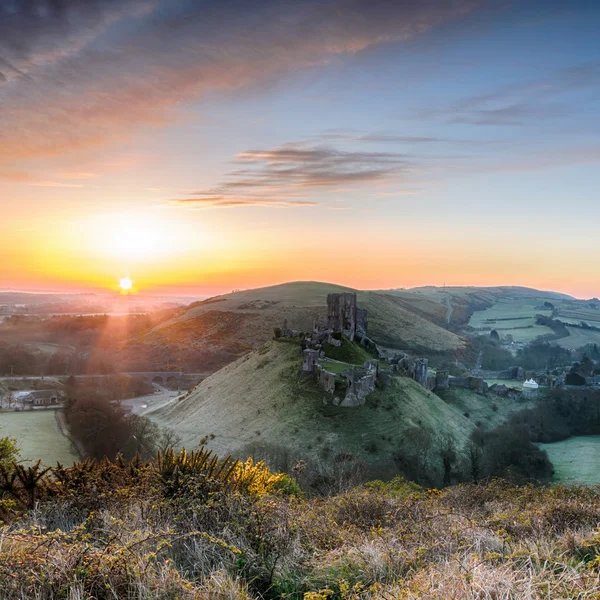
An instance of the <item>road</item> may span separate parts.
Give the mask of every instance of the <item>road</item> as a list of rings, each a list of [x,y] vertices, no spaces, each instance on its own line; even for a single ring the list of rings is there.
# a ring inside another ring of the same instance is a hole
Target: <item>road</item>
[[[152,383],[156,393],[138,397],[126,399],[121,401],[121,405],[131,409],[131,413],[141,415],[154,411],[168,404],[183,392],[172,391],[158,384]]]

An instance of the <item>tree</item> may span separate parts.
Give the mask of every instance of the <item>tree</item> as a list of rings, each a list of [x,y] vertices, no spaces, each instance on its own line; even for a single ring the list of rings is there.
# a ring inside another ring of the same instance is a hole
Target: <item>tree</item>
[[[138,453],[142,458],[147,459],[154,457],[157,451],[157,444],[160,435],[158,426],[147,418],[139,415],[132,414],[126,419],[129,426],[130,436],[122,450],[124,457],[129,460],[133,458]]]
[[[452,474],[452,470],[457,459],[457,455],[454,440],[449,434],[442,439],[439,452],[442,461],[443,473],[443,485],[447,486],[451,484]]]
[[[467,454],[469,462],[469,466],[470,476],[473,483],[477,484],[481,476],[482,451],[479,445],[475,441],[470,441],[467,445]]]
[[[406,431],[399,449],[394,456],[394,458],[398,466],[407,477],[418,482],[431,483],[430,460],[434,437],[432,430],[428,428],[418,427],[413,427]]]
[[[160,438],[158,442],[158,451],[163,453],[169,450],[175,450],[179,448],[181,444],[182,439],[177,433],[170,429],[166,428],[162,430]]]

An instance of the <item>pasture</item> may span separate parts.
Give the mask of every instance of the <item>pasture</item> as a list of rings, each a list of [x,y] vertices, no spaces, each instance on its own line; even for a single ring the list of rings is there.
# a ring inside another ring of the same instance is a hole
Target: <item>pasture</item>
[[[554,480],[563,483],[575,483],[579,482],[589,485],[600,484],[600,436],[574,436],[565,440],[548,444],[537,444],[541,449],[546,451],[555,468]]]
[[[0,436],[9,436],[16,439],[21,449],[21,457],[25,460],[34,461],[40,459],[46,464],[50,465],[60,462],[64,464],[70,464],[79,459],[69,439],[62,434],[56,422],[55,411],[51,410],[38,410],[34,411],[12,412],[0,412]]]
[[[568,329],[570,336],[551,342],[556,345],[559,345],[565,348],[574,349],[580,348],[589,344],[596,344],[600,345],[600,331],[595,331],[570,327]]]
[[[549,327],[536,325],[536,314],[550,315],[550,311],[538,308],[544,303],[544,298],[517,297],[513,299],[505,298],[495,304],[489,308],[482,311],[476,311],[469,320],[469,325],[482,333],[488,332],[494,329],[503,337],[508,334],[512,335],[515,342],[530,342],[540,336],[554,333]]]

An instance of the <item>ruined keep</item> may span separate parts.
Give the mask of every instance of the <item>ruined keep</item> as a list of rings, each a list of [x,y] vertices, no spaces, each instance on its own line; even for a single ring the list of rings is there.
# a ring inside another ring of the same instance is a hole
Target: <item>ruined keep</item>
[[[353,340],[357,329],[357,299],[355,293],[335,293],[327,295],[327,321],[328,327],[332,332],[344,334],[348,339]],[[366,311],[362,311],[362,323],[366,325]]]

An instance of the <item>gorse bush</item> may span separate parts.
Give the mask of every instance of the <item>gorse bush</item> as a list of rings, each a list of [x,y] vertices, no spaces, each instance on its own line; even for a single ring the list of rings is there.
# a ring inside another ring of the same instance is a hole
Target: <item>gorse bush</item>
[[[425,598],[450,599],[600,598],[600,488],[516,485],[500,480],[430,491],[398,477],[388,482],[374,481],[330,497],[303,497],[289,475],[271,472],[262,462],[220,459],[204,449],[192,452],[165,451],[155,461],[87,460],[71,466],[14,465],[3,468],[1,497],[4,524],[0,529],[0,596],[3,600],[116,599],[190,600],[194,599],[259,600],[282,598],[297,600],[380,600]]]

